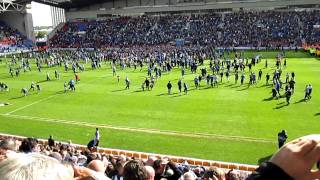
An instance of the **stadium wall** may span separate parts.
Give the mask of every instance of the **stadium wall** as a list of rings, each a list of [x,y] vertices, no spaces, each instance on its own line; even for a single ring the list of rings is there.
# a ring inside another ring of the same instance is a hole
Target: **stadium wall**
[[[97,4],[89,6],[82,8],[77,8],[70,9],[66,11],[66,16],[67,20],[82,18],[97,18],[98,16],[109,15],[137,15],[145,13],[162,12],[189,11],[212,10],[227,10],[225,11],[244,9],[253,9],[262,10],[280,8],[284,8],[290,6],[306,5],[311,4],[319,7],[319,0],[292,0],[288,1],[282,0],[266,0],[246,1],[214,0],[208,0],[204,3],[205,2],[191,3],[176,3],[176,1],[170,0],[129,0],[114,0],[114,1]]]
[[[4,22],[11,27],[16,29],[24,35],[29,39],[34,40],[33,29],[33,23],[32,14],[25,11],[24,12],[12,11],[8,11],[6,12],[0,13],[0,21],[2,21]]]

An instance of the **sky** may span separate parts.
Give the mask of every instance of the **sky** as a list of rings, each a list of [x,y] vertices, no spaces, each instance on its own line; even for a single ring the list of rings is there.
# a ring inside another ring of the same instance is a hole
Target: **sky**
[[[33,25],[36,26],[50,26],[52,25],[51,14],[50,6],[34,2],[31,3],[32,7],[31,12],[32,12],[33,20]]]

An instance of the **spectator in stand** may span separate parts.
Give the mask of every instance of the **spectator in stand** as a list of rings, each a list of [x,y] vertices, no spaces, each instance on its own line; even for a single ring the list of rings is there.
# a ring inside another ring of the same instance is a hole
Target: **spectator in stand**
[[[50,41],[50,47],[75,48],[103,48],[110,47],[135,49],[138,47],[145,47],[168,46],[176,41],[176,39],[182,39],[181,44],[199,48],[212,45],[218,47],[256,47],[279,48],[282,46],[294,47],[301,46],[303,42],[315,44],[319,42],[320,34],[313,26],[320,23],[319,12],[317,9],[312,11],[270,11],[248,12],[242,11],[224,14],[222,19],[222,14],[216,13],[185,15],[155,16],[148,15],[137,17],[122,17],[103,20],[99,21],[95,20],[89,21],[68,22]]]
[[[22,152],[27,153],[38,152],[39,150],[37,145],[38,141],[36,139],[32,138],[26,138],[28,139],[24,139],[21,143],[20,148],[19,146],[19,151]]]
[[[154,180],[155,174],[155,172],[152,166],[145,166],[147,173],[147,180]]]
[[[130,180],[141,179],[145,180],[150,179],[157,179],[165,178],[169,180],[188,179],[197,179],[240,180],[244,180],[249,174],[235,170],[226,170],[215,167],[211,167],[207,169],[204,167],[193,167],[185,163],[177,165],[165,158],[155,160],[152,167],[147,165],[148,159],[144,165],[141,160],[133,160],[132,158],[123,156],[114,156],[86,151],[77,151],[68,144],[57,143],[52,147],[37,144],[37,140],[33,138],[28,138],[23,140],[19,149],[24,153],[8,154],[8,152],[16,150],[16,142],[11,140],[0,141],[0,175],[1,179],[6,180],[16,179],[23,180],[22,173],[31,179],[68,179],[70,176],[78,180],[91,179],[107,180],[112,177],[113,180],[130,179]],[[320,171],[312,170],[313,166],[320,160],[320,135],[310,135],[290,142],[284,145],[270,160],[262,164],[248,179],[267,179],[302,179],[311,180],[320,178]],[[118,170],[114,168],[118,162],[124,165],[123,173],[120,178],[115,178]],[[48,155],[52,157],[45,156],[40,154]],[[51,176],[46,178],[47,174]],[[151,157],[152,161],[155,159]]]
[[[6,139],[8,140],[4,140],[0,142],[0,162],[9,156],[10,152],[13,155],[17,148],[17,145],[15,141],[11,139]]]
[[[104,164],[101,160],[92,160],[88,165],[87,167],[92,170],[98,173],[96,173],[96,174],[105,179],[107,179],[107,178],[104,173],[105,173],[106,168]]]
[[[194,176],[196,175],[190,172],[188,172],[183,175],[183,180],[196,180],[197,178],[197,176]]]
[[[21,34],[17,29],[14,29],[6,25],[5,23],[1,22],[0,23],[0,53],[13,51],[24,50],[32,47],[31,41],[28,41],[26,37]]]
[[[134,160],[130,160],[132,161],[127,162],[125,166],[124,167],[124,174],[123,179],[126,180],[147,180],[148,176],[147,174],[147,170],[146,169],[141,161]]]
[[[125,163],[126,162],[121,162],[119,159],[117,163],[116,161],[114,175],[112,176],[112,180],[123,180],[123,174]]]
[[[153,167],[155,171],[155,180],[160,180],[161,178],[165,178],[168,180],[178,180],[182,175],[182,173],[178,168],[175,163],[172,162],[167,160],[168,159],[159,159],[161,160],[156,160]]]
[[[154,162],[158,159],[154,156],[149,156],[148,160],[146,161],[145,165],[153,167],[154,166]]]
[[[204,179],[211,179],[224,180],[225,178],[225,173],[220,169],[214,166],[212,167],[211,167],[207,170],[204,172]]]

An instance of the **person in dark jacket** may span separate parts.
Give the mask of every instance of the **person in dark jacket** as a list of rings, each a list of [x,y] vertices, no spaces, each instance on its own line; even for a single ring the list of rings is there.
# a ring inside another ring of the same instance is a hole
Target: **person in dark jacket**
[[[168,92],[169,96],[171,94],[171,90],[172,86],[171,82],[169,81],[167,85]]]
[[[48,140],[48,145],[51,147],[55,146],[55,142],[51,135],[50,136]]]
[[[286,141],[288,137],[286,131],[287,130],[282,130],[282,131],[278,133],[278,145],[280,149],[284,144]]]
[[[278,152],[274,154],[272,158],[268,161],[261,164],[246,180],[291,180],[295,179],[308,180],[320,179],[320,171],[311,171],[314,165],[319,161],[320,155],[320,135],[310,135],[308,136],[302,137],[292,141],[283,146]]]
[[[182,89],[182,81],[180,80],[179,79],[178,84],[179,93],[181,93]]]

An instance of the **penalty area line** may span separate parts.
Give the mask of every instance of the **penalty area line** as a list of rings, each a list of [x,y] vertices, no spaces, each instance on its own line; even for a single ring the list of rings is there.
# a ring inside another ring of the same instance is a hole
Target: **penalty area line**
[[[13,113],[29,107],[31,106],[47,100],[52,98],[58,95],[59,94],[55,94],[53,95],[52,95],[48,97],[44,98],[29,104],[21,107],[9,112],[5,113],[5,115],[9,115]],[[107,77],[105,76],[101,76],[100,78]],[[79,87],[82,85],[80,84],[77,86]],[[94,79],[93,81],[95,81]],[[89,82],[91,82],[90,80]]]
[[[48,97],[44,98],[34,102],[18,108],[9,112],[5,113],[4,115],[9,115],[15,112],[22,110],[31,106],[47,100],[52,98],[58,95],[56,94],[54,95],[52,95]]]
[[[30,120],[42,122],[46,122],[60,124],[64,124],[80,126],[86,127],[97,128],[109,129],[123,131],[139,133],[157,134],[171,136],[180,137],[199,138],[203,138],[217,140],[241,141],[246,142],[255,142],[259,143],[276,144],[273,140],[267,139],[249,137],[241,136],[232,136],[216,134],[199,133],[185,132],[181,132],[165,130],[154,129],[140,128],[130,127],[120,126],[116,126],[105,124],[99,124],[87,122],[79,121],[75,121],[59,119],[47,118],[29,116],[19,115],[4,114],[0,114],[0,115],[8,117],[17,118],[26,120]]]

